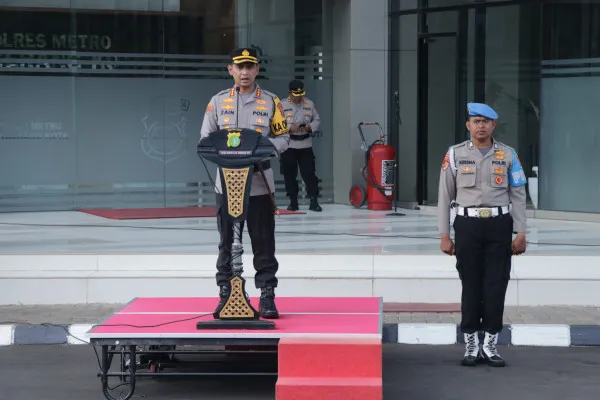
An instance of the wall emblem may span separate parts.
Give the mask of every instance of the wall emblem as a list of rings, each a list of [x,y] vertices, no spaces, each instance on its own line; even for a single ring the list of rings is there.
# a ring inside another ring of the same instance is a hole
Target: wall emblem
[[[179,107],[167,107],[167,111],[163,116],[154,116],[146,115],[141,120],[143,128],[143,132],[141,140],[141,147],[144,154],[150,158],[167,164],[180,158],[187,152],[187,134],[185,130],[187,121],[185,115],[189,109],[191,102],[185,99],[180,99],[180,103]]]

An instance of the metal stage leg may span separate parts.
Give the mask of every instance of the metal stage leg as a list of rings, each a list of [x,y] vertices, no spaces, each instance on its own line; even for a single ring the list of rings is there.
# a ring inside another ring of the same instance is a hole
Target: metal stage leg
[[[129,346],[129,352],[125,353],[125,347],[121,347],[121,353],[115,352],[116,346],[111,346],[103,345],[101,348],[101,356],[100,363],[101,371],[99,374],[101,378],[102,390],[104,395],[107,400],[130,400],[134,394],[136,385],[136,345]],[[111,373],[109,370],[115,354],[119,354],[120,358],[120,372]],[[121,394],[115,398],[110,392],[124,386],[129,386],[129,390],[125,395]],[[107,379],[111,376],[118,376],[120,383],[114,387],[110,387]],[[126,360],[126,355],[129,355],[129,360]]]

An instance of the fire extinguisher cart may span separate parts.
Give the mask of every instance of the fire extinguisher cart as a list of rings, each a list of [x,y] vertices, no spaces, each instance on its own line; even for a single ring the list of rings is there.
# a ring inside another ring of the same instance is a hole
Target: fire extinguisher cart
[[[368,210],[391,210],[393,202],[394,193],[396,162],[396,153],[393,147],[387,143],[388,135],[384,134],[382,126],[377,122],[359,122],[358,127],[362,142],[361,148],[365,153],[365,164],[361,171],[367,188],[358,184],[353,185],[349,194],[350,202],[354,208],[362,208],[366,202]],[[367,147],[363,131],[363,126],[377,126],[381,136]]]

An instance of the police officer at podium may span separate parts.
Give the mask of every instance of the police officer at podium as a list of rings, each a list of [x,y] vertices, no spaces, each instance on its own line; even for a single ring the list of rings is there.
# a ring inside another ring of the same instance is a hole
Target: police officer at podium
[[[287,194],[290,199],[288,210],[295,211],[299,209],[298,202],[298,195],[299,189],[297,180],[298,168],[305,183],[310,201],[309,210],[319,212],[323,210],[318,202],[318,179],[316,175],[315,157],[312,145],[312,134],[320,128],[320,117],[313,101],[307,97],[303,82],[299,80],[292,80],[289,84],[289,96],[282,102],[290,133],[290,142],[289,149],[282,156],[280,160],[281,171],[284,177],[284,181]]]
[[[504,366],[505,362],[496,349],[499,334],[502,329],[505,297],[510,277],[512,256],[524,253],[526,249],[526,178],[516,151],[492,137],[498,115],[490,106],[479,103],[469,103],[466,126],[472,137],[468,140],[450,147],[443,160],[439,182],[438,205],[438,227],[441,237],[440,249],[447,254],[456,256],[456,267],[462,283],[461,309],[462,319],[460,327],[464,335],[466,350],[460,364],[474,367],[478,361],[482,360],[493,366]],[[455,233],[455,245],[449,235],[450,206],[452,201],[456,201],[455,208],[456,214],[453,225]],[[483,333],[484,340],[480,347],[479,332]]]
[[[259,71],[259,60],[255,49],[247,48],[237,48],[230,53],[231,60],[227,68],[234,81],[234,86],[226,89],[213,96],[207,106],[201,130],[201,139],[213,131],[235,127],[255,130],[270,138],[279,157],[289,146],[289,134],[280,99],[274,94],[261,88],[255,81]],[[275,254],[275,213],[273,196],[274,188],[274,177],[270,162],[266,160],[261,163],[269,187],[265,185],[257,164],[252,179],[249,206],[247,217],[247,225],[254,257],[253,262],[255,270],[255,286],[261,290],[259,313],[263,318],[274,319],[279,316],[275,303],[275,289],[278,283],[276,275],[279,266]],[[217,263],[216,283],[220,288],[220,307],[226,301],[231,290],[228,280],[232,277],[231,254],[233,235],[233,225],[226,217],[224,200],[220,190],[220,177],[216,177],[217,224],[220,235],[219,252]]]

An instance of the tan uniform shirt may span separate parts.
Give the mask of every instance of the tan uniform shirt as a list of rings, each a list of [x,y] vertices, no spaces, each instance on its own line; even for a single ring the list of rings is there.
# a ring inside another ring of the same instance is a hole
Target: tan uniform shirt
[[[438,205],[438,227],[440,234],[449,234],[450,226],[450,202],[455,201],[457,206],[468,207],[479,207],[508,206],[512,204],[513,232],[526,232],[526,185],[527,181],[516,151],[503,143],[494,140],[491,148],[484,156],[470,139],[457,145],[450,147],[443,161],[439,182]]]
[[[285,116],[287,121],[288,127],[293,124],[303,124],[310,125],[312,131],[306,139],[290,141],[289,148],[294,148],[299,149],[312,147],[312,135],[320,128],[320,116],[315,106],[314,102],[309,99],[305,96],[302,103],[293,103],[289,97],[288,97],[282,101]],[[308,133],[299,131],[297,132],[290,132],[290,135],[295,136],[301,136]]]
[[[257,131],[268,137],[275,146],[279,155],[287,149],[290,141],[287,123],[283,113],[283,108],[279,99],[275,94],[261,89],[257,84],[253,93],[245,94],[239,94],[239,107],[237,107],[238,95],[234,88],[224,90],[213,96],[207,106],[200,134],[200,139],[207,137],[209,133],[220,129],[235,128],[233,127],[252,129]],[[263,195],[270,193],[263,181],[259,171],[255,171],[252,179],[251,196]],[[271,168],[264,171],[265,176],[271,192],[275,192],[273,169]],[[222,193],[220,177],[217,169],[215,185],[216,193]]]

